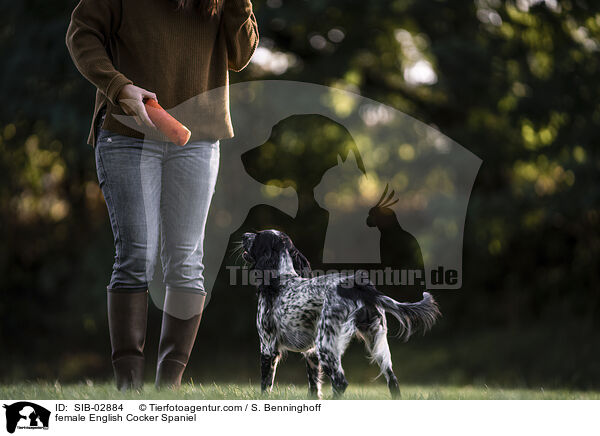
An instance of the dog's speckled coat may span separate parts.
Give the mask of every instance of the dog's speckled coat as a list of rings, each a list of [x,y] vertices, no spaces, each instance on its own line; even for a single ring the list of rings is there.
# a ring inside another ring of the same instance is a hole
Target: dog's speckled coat
[[[424,299],[417,303],[400,303],[381,293],[359,273],[349,276],[339,273],[310,277],[310,266],[307,260],[296,248],[288,236],[276,230],[265,230],[260,232],[244,234],[242,242],[244,259],[251,264],[252,269],[262,273],[264,279],[258,286],[258,301],[257,324],[261,348],[261,387],[263,391],[272,389],[276,367],[282,353],[288,351],[301,352],[306,359],[310,395],[321,397],[321,370],[331,379],[334,395],[341,395],[348,386],[341,363],[341,357],[352,337],[356,336],[363,340],[373,361],[377,362],[386,378],[392,397],[399,395],[398,383],[393,371],[391,357],[387,340],[387,325],[385,312],[392,314],[401,323],[403,336],[407,339],[418,325],[425,331],[433,325],[440,314],[437,305],[429,293],[424,293]]]

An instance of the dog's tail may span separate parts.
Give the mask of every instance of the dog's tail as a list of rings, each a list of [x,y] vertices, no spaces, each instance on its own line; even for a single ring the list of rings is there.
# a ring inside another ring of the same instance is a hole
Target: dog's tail
[[[415,303],[401,303],[384,294],[380,291],[371,283],[361,283],[355,280],[341,283],[338,287],[338,292],[340,296],[356,301],[361,300],[366,306],[378,306],[395,317],[399,322],[401,326],[398,336],[402,338],[406,341],[415,331],[421,331],[425,334],[434,325],[436,321],[441,315],[439,308],[432,295],[427,292],[423,292],[423,299]]]
[[[414,332],[419,330],[425,333],[432,328],[436,321],[441,315],[438,305],[430,293],[424,291],[422,300],[415,303],[401,303],[387,296],[383,295],[378,296],[378,302],[384,310],[392,315],[399,321],[401,328],[399,335],[406,341]]]

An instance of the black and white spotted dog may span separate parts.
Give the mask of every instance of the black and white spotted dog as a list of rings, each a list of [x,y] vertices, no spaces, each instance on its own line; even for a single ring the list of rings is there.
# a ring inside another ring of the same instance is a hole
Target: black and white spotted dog
[[[398,382],[393,370],[387,335],[386,311],[391,314],[401,323],[402,335],[407,339],[419,326],[424,332],[433,325],[440,314],[436,303],[429,293],[423,293],[423,300],[417,303],[400,303],[380,292],[361,275],[348,276],[340,273],[310,277],[310,266],[308,261],[296,248],[288,236],[276,230],[266,230],[256,233],[245,233],[242,239],[243,257],[259,277],[257,325],[261,350],[261,388],[263,392],[272,389],[277,363],[284,351],[301,352],[306,359],[310,395],[321,397],[321,370],[330,378],[335,396],[342,395],[348,385],[341,363],[341,357],[352,337],[356,336],[364,341],[373,361],[378,363],[393,397],[399,396]]]

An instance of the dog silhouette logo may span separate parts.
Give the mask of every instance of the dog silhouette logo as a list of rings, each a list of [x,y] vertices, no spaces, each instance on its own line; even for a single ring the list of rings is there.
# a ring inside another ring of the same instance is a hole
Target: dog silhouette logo
[[[4,405],[6,417],[6,428],[9,433],[14,433],[16,429],[48,429],[50,416],[51,412],[43,407],[31,402],[23,402],[12,403],[11,405]]]
[[[341,88],[283,80],[256,80],[208,90],[168,110],[171,115],[185,123],[189,120],[205,120],[207,126],[199,126],[194,133],[199,137],[206,131],[213,135],[210,124],[214,118],[203,115],[231,107],[222,117],[232,120],[236,132],[221,132],[219,174],[207,216],[203,252],[211,255],[203,257],[203,286],[207,293],[205,305],[209,303],[213,290],[230,290],[237,276],[236,243],[244,232],[275,227],[290,236],[308,259],[320,269],[365,269],[415,272],[415,286],[430,290],[462,288],[462,256],[464,227],[471,191],[481,164],[481,159],[433,127],[394,108]],[[160,250],[156,249],[146,268],[151,298],[157,307],[164,307],[166,286]],[[145,148],[153,138],[153,132],[138,125],[132,116],[113,115],[119,122],[143,134]],[[151,176],[152,152],[140,156],[139,168],[142,179]],[[188,310],[183,313],[170,315],[186,318]],[[152,191],[142,189],[142,195],[152,195]],[[147,217],[153,216],[154,211],[146,210]]]

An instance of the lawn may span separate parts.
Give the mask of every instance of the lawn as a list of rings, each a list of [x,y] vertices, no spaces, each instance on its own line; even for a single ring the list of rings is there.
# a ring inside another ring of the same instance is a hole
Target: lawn
[[[302,400],[307,398],[305,386],[287,385],[277,385],[272,393],[267,397],[261,396],[259,386],[247,384],[185,384],[177,391],[169,389],[158,392],[150,383],[145,386],[143,393],[118,393],[111,383],[94,383],[88,380],[87,383],[62,385],[58,383],[35,382],[7,385],[0,385],[0,400],[106,400],[134,399],[141,400],[177,399],[188,400],[248,400],[259,399]],[[542,388],[536,389],[515,389],[493,388],[485,386],[449,386],[445,385],[433,386],[406,385],[402,387],[402,399],[415,400],[449,400],[462,399],[471,400],[570,399],[600,399],[600,391],[546,390]],[[366,400],[391,399],[385,385],[373,384],[371,385],[350,385],[345,395],[346,400]],[[331,399],[331,389],[327,386],[324,390],[324,399]]]

